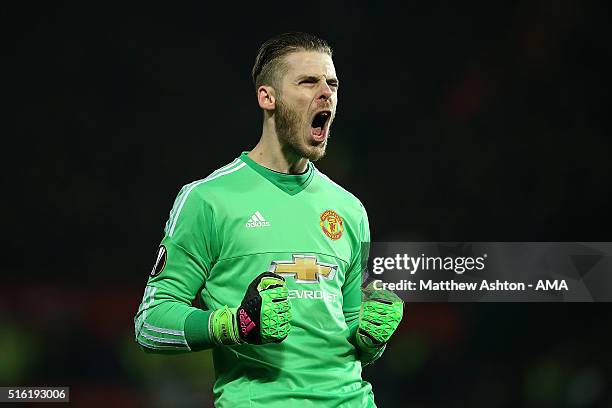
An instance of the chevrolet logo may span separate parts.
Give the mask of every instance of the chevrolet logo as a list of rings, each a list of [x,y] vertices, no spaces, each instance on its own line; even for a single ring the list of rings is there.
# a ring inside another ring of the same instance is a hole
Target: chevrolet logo
[[[293,261],[272,261],[269,271],[285,276],[293,276],[296,283],[313,283],[320,282],[322,277],[329,280],[333,278],[337,269],[337,265],[317,262],[316,256],[298,255],[293,255]]]

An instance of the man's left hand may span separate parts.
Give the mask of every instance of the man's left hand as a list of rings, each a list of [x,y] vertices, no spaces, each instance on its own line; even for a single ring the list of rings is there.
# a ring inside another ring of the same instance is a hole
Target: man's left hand
[[[403,316],[403,301],[393,292],[386,290],[375,290],[370,286],[364,290],[364,300],[361,307],[359,318],[359,324],[356,336],[357,343],[362,350],[367,351],[373,351],[381,349],[387,342],[398,326]]]

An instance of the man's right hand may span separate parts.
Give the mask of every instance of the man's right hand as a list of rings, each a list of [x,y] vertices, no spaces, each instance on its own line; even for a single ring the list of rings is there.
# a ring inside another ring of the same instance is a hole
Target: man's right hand
[[[291,311],[286,283],[283,277],[271,272],[264,272],[255,278],[248,287],[241,304],[236,310],[226,306],[213,312],[210,317],[209,324],[210,337],[218,344],[231,345],[246,343],[253,344],[280,343],[286,338],[290,330]]]

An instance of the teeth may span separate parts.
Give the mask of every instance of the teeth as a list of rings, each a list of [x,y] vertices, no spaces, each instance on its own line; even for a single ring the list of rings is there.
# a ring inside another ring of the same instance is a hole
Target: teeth
[[[315,116],[312,123],[312,127],[323,127],[327,121],[330,116],[330,112],[328,111],[321,111],[323,112],[318,112]]]

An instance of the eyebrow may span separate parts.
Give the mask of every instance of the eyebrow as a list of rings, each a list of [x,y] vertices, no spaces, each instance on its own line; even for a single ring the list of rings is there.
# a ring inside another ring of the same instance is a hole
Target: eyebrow
[[[310,75],[302,75],[297,78],[298,83],[299,82],[304,81],[304,80],[318,82],[321,78],[316,76]],[[327,78],[327,83],[333,83],[337,85],[339,85],[339,83],[338,79],[334,77]]]

